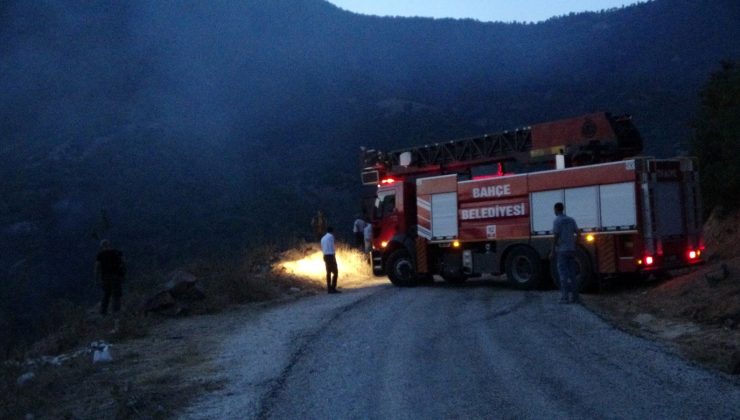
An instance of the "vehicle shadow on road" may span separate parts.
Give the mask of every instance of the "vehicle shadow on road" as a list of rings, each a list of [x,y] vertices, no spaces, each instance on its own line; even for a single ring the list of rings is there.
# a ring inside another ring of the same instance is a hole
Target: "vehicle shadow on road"
[[[484,276],[469,279],[464,282],[459,284],[447,282],[441,278],[437,278],[434,282],[420,284],[419,287],[438,288],[461,289],[493,288],[500,289],[519,290],[507,281],[505,276]]]

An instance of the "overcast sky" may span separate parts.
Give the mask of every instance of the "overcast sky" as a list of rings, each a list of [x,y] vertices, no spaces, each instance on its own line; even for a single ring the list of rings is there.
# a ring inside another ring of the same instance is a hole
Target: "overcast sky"
[[[417,16],[441,18],[447,17],[456,18],[471,18],[483,21],[531,21],[535,22],[571,12],[594,11],[627,5],[637,2],[628,0],[327,0],[346,10],[362,14],[398,16]]]

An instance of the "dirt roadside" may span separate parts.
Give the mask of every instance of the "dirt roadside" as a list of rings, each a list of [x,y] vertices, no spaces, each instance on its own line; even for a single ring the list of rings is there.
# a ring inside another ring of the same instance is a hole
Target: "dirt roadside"
[[[50,336],[37,343],[41,350],[31,351],[24,362],[0,361],[0,419],[38,418],[99,419],[140,418],[168,418],[195,398],[222,388],[223,384],[211,378],[216,377],[212,357],[224,341],[243,326],[268,309],[291,303],[298,299],[324,292],[322,276],[314,278],[299,278],[277,263],[273,273],[251,274],[250,286],[265,284],[264,289],[270,289],[271,300],[232,306],[226,309],[195,311],[201,315],[174,318],[130,314],[122,320],[119,333],[111,334],[112,321],[100,319],[93,312],[80,316],[85,336],[75,340],[82,343],[103,342],[110,345],[111,363],[92,363],[93,355],[89,348],[56,343],[60,337]],[[316,252],[315,247],[306,246],[283,254],[280,261],[299,259]],[[358,286],[348,281],[341,286]]]
[[[658,284],[635,284],[617,285],[597,295],[588,295],[583,298],[585,306],[621,330],[665,344],[687,359],[729,374],[740,374],[740,276],[740,257],[727,262],[708,264],[694,271],[682,274]],[[728,266],[729,276],[716,282],[708,279],[722,272],[721,264]]]
[[[167,418],[181,406],[204,393],[220,389],[222,384],[205,378],[213,378],[209,356],[231,332],[266,308],[295,299],[290,296],[281,302],[246,304],[217,314],[164,320],[152,326],[144,337],[111,341],[110,352],[114,361],[106,363],[91,363],[93,354],[84,354],[58,365],[51,363],[38,364],[32,367],[5,365],[1,367],[3,376],[9,378],[2,385],[4,397],[0,398],[0,418],[65,418],[72,419]],[[33,372],[34,378],[23,385],[18,385],[14,380],[27,372]]]
[[[89,354],[58,366],[48,365],[31,369],[36,375],[32,381],[20,387],[15,380],[30,370],[26,367],[1,365],[3,376],[10,379],[0,384],[0,418],[168,418],[180,408],[202,395],[223,389],[225,384],[213,379],[219,368],[210,357],[233,332],[266,310],[323,291],[313,279],[311,287],[286,289],[286,295],[275,301],[242,305],[214,314],[163,320],[152,325],[145,336],[114,341],[111,350],[114,361],[106,364],[92,364]],[[630,333],[663,343],[687,359],[726,373],[739,374],[740,365],[740,256],[709,254],[710,263],[661,282],[624,284],[612,287],[597,295],[584,295],[585,305],[610,323]],[[723,244],[729,249],[734,250],[730,244]]]
[[[686,358],[710,368],[735,375],[740,374],[740,246],[740,211],[721,218],[713,214],[705,225],[704,234],[707,263],[694,269],[674,273],[672,278],[660,282],[646,283],[617,284],[597,295],[584,296],[584,301],[587,307],[618,327],[631,333],[664,343]]]

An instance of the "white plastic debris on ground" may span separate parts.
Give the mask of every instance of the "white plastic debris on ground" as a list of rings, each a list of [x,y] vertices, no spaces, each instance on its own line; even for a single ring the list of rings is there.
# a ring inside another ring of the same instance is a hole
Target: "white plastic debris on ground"
[[[93,363],[99,363],[112,362],[113,360],[109,349],[110,345],[106,344],[103,344],[98,347],[98,349],[94,351],[93,356]]]
[[[93,341],[88,347],[70,353],[53,356],[41,356],[37,358],[29,359],[19,362],[20,361],[9,360],[2,363],[6,366],[13,367],[24,367],[29,368],[40,367],[49,365],[56,366],[60,366],[69,361],[77,358],[83,356],[93,355],[93,362],[96,362],[96,353],[101,352],[97,357],[101,361],[110,362],[112,359],[110,352],[112,345],[104,341]]]

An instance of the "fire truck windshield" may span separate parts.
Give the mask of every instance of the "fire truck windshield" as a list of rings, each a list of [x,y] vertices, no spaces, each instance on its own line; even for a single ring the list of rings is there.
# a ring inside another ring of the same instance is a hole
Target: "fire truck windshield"
[[[395,208],[395,191],[388,191],[386,192],[379,192],[375,204],[374,213],[375,219],[382,219],[384,215],[388,215],[394,212]]]

